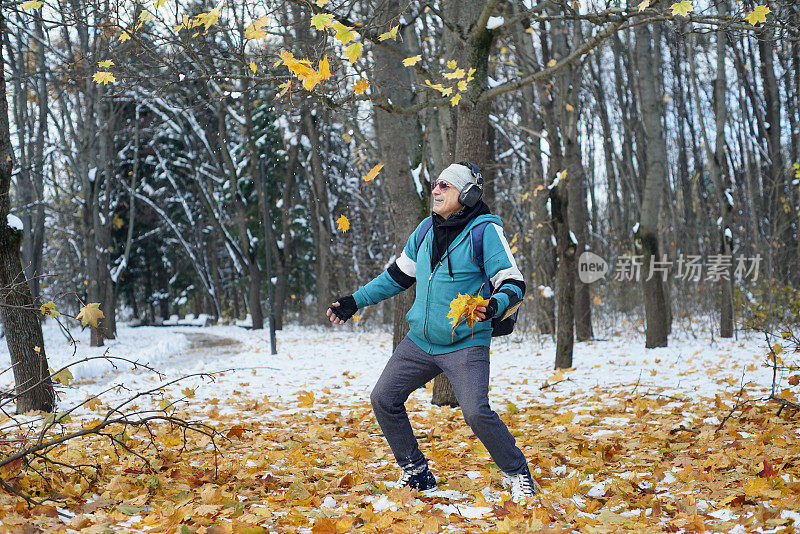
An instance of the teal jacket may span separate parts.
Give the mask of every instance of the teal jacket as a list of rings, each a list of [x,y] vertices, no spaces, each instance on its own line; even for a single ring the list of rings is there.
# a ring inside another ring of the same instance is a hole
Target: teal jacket
[[[483,252],[485,272],[495,290],[494,297],[499,305],[495,316],[500,316],[514,299],[518,300],[523,297],[524,283],[503,231],[501,219],[497,215],[483,214],[472,219],[450,245],[442,259],[431,270],[432,227],[417,250],[416,243],[422,222],[408,239],[401,256],[385,271],[352,294],[359,309],[377,303],[398,294],[409,287],[415,280],[417,285],[415,301],[406,316],[410,329],[408,337],[422,349],[430,354],[442,354],[474,346],[489,346],[491,341],[491,320],[477,321],[470,329],[464,320],[454,329],[447,315],[450,309],[450,302],[461,294],[477,295],[483,284],[484,276],[480,265],[475,264],[470,230],[479,223],[488,221],[483,237]],[[452,279],[444,263],[448,255],[452,266]]]

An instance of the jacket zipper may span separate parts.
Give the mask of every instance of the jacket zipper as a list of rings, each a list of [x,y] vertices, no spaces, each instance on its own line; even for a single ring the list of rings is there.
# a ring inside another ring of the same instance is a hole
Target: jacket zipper
[[[425,339],[428,343],[432,344],[427,334],[427,321],[429,313],[430,293],[432,279],[437,269],[441,266],[444,259],[462,242],[463,242],[467,235],[470,235],[471,227],[465,236],[454,245],[453,245],[446,250],[444,255],[433,269],[429,277],[428,285],[426,295],[426,310],[423,328],[423,332]]]

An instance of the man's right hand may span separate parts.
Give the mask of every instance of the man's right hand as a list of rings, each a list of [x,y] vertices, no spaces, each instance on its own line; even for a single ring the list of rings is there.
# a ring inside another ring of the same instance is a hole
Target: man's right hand
[[[343,324],[359,310],[352,295],[348,295],[340,298],[329,307],[326,314],[331,322],[335,324]]]

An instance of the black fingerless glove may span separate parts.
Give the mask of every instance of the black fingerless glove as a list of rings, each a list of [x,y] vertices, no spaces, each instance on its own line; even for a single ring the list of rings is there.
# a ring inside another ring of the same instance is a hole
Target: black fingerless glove
[[[330,308],[336,317],[345,322],[353,316],[358,310],[354,297],[351,294],[338,299],[339,306],[331,306]]]
[[[489,301],[487,305],[486,304],[485,320],[490,320],[496,315],[498,307],[498,303],[493,296]]]

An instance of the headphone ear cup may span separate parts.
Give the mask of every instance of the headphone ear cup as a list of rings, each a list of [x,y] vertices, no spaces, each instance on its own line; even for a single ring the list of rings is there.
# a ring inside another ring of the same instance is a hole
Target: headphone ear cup
[[[474,184],[468,184],[464,189],[459,195],[458,201],[461,205],[472,208],[480,199],[482,195],[482,191],[479,187]]]

